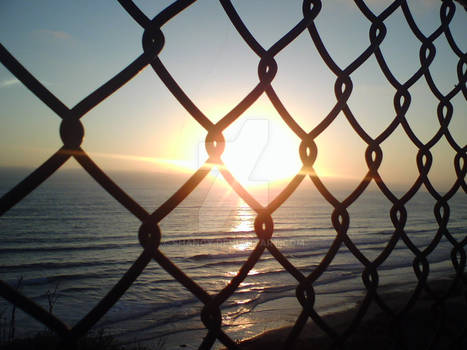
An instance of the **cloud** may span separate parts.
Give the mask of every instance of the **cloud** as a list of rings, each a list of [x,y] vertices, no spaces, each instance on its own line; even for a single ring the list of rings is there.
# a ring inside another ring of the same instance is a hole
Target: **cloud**
[[[0,88],[5,88],[21,84],[19,80],[15,78],[10,78],[12,79],[7,79],[0,82]]]
[[[38,31],[38,32],[52,38],[60,40],[67,40],[72,38],[72,36],[68,33],[64,31],[59,31],[44,29],[42,29]]]
[[[6,88],[15,86],[23,84],[16,78],[10,78],[12,79],[7,79],[0,81],[0,88]],[[53,86],[54,84],[48,81],[43,80],[39,82],[45,86],[48,87]]]

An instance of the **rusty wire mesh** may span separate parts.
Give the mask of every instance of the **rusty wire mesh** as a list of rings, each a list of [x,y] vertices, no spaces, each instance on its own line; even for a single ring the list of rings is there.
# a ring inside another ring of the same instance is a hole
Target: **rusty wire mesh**
[[[164,25],[191,5],[196,0],[177,0],[150,20],[131,0],[119,0],[120,4],[143,29],[143,53],[123,70],[72,108],[68,108],[18,62],[4,47],[0,45],[0,60],[20,81],[61,118],[60,135],[64,145],[44,163],[2,197],[0,203],[0,213],[3,214],[23,199],[72,157],[116,200],[141,221],[139,240],[143,249],[140,255],[120,280],[96,306],[72,328],[4,282],[0,280],[0,295],[57,333],[69,347],[87,333],[120,298],[152,260],[164,269],[203,303],[201,318],[208,332],[199,348],[208,350],[218,340],[230,348],[239,348],[238,344],[223,331],[220,307],[235,291],[266,250],[296,279],[296,296],[303,308],[284,343],[284,348],[292,348],[310,317],[332,340],[334,347],[344,346],[346,340],[356,329],[371,304],[375,303],[397,323],[416,303],[422,292],[428,293],[439,308],[444,302],[457,286],[466,286],[465,272],[467,236],[457,241],[448,228],[450,207],[449,200],[459,191],[467,191],[465,177],[467,168],[466,147],[456,143],[448,130],[453,111],[452,99],[458,94],[467,99],[467,54],[461,50],[454,40],[449,26],[457,6],[451,1],[440,1],[440,26],[427,36],[418,28],[405,0],[396,0],[377,16],[360,0],[354,0],[362,15],[371,22],[369,46],[348,66],[341,68],[326,49],[315,24],[322,5],[320,0],[303,0],[303,19],[268,49],[263,48],[245,25],[230,0],[220,0],[221,5],[242,38],[259,58],[258,69],[258,83],[232,110],[216,123],[212,122],[195,104],[174,79],[158,57],[164,47]],[[80,118],[130,80],[147,65],[151,65],[154,71],[179,102],[207,132],[205,143],[209,158],[168,200],[150,214],[105,174],[81,147],[84,131]],[[182,271],[159,249],[162,233],[158,224],[200,184],[213,167],[218,167],[225,179],[236,192],[257,214],[254,225],[258,240],[256,246],[238,272],[218,294],[210,294]],[[221,158],[225,145],[223,131],[237,119],[263,94],[267,96],[286,124],[301,141],[299,152],[303,167],[278,196],[266,206],[261,205],[234,177],[224,165]],[[275,56],[292,42],[304,31],[308,32],[322,59],[335,76],[335,105],[316,127],[309,131],[304,131],[288,111],[271,84],[278,69]],[[294,266],[270,240],[274,233],[272,215],[307,176],[333,209],[331,220],[335,231],[335,239],[320,263],[309,275],[305,275]],[[365,158],[369,171],[347,198],[340,202],[315,173],[314,165],[318,150],[314,139],[330,126],[341,111],[357,135],[367,144]],[[315,295],[314,283],[331,263],[342,244],[347,247],[363,266],[362,280],[366,290],[366,294],[353,321],[344,332],[339,333],[329,325],[314,308]],[[394,90],[394,120],[375,138],[370,137],[358,123],[347,103],[352,91],[352,74],[374,55],[381,70]],[[373,180],[392,206],[390,214],[394,230],[383,251],[373,260],[369,260],[357,247],[347,233],[350,219],[347,209],[356,201]],[[401,196],[396,196],[378,174],[383,155],[380,145],[400,126],[418,150],[416,159],[419,175],[408,191]],[[378,268],[389,257],[395,246],[401,240],[413,254],[413,269],[418,282],[412,297],[400,312],[395,313],[378,293]],[[386,36],[385,21],[400,8],[410,28],[420,43],[420,66],[406,82],[398,81],[389,68],[380,47]],[[406,205],[424,185],[436,202],[433,212],[439,227],[430,244],[424,249],[417,248],[405,231],[407,215]],[[412,130],[406,119],[411,100],[410,88],[421,79],[425,79],[438,104],[437,113],[440,127],[428,142],[423,143]],[[431,77],[430,66],[437,54],[433,41],[444,35],[453,53],[458,57],[457,72],[458,82],[446,95],[442,94]],[[428,175],[433,159],[430,151],[444,137],[456,154],[452,162],[458,179],[444,195],[437,192],[430,182]],[[454,278],[446,293],[437,294],[428,286],[429,263],[427,258],[444,236],[452,246],[451,256]],[[466,326],[459,325],[457,337],[452,338],[454,347],[466,336]],[[439,337],[434,335],[431,347],[435,348]]]

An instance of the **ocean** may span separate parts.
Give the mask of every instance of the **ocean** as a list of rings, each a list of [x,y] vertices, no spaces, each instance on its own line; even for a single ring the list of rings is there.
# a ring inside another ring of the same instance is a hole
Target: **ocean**
[[[20,290],[45,308],[49,308],[48,295],[53,294],[52,311],[71,326],[85,315],[119,279],[139,255],[142,249],[138,240],[139,221],[100,187],[90,176],[80,169],[61,169],[0,219],[0,278],[15,287],[21,277]],[[221,290],[237,272],[257,243],[253,228],[254,212],[233,192],[226,187],[220,176],[213,175],[205,179],[196,190],[160,223],[162,234],[161,251],[208,292],[213,294]],[[95,327],[115,335],[122,344],[132,342],[150,343],[162,340],[168,348],[197,348],[207,332],[200,319],[201,303],[153,260],[126,293]],[[267,330],[290,325],[296,320],[301,308],[295,296],[296,281],[266,250],[246,279],[222,307],[223,329],[234,339],[246,339]],[[306,275],[319,264],[336,235],[331,223],[332,208],[314,187],[309,178],[305,180],[296,191],[273,215],[275,231],[272,241],[290,261]],[[316,295],[316,309],[323,315],[350,308],[364,298],[365,290],[361,276],[363,267],[346,247],[342,246],[329,267],[314,284]],[[373,182],[360,198],[349,207],[350,223],[349,236],[369,259],[374,259],[386,245],[394,229],[389,216],[390,204]],[[131,196],[147,210],[152,212],[183,184],[189,174],[110,172],[110,176]],[[408,217],[405,228],[408,236],[421,249],[427,246],[435,236],[438,228],[433,212],[435,200],[422,189],[407,205]],[[400,240],[391,255],[378,270],[380,289],[391,290],[412,288],[417,280],[412,267],[414,256]],[[467,225],[467,196],[461,190],[450,201],[449,231],[459,240],[465,238]],[[431,280],[454,273],[450,257],[452,246],[444,237],[429,256]],[[17,335],[26,335],[43,330],[44,326],[22,312],[16,311]],[[0,171],[0,195],[4,194],[28,173],[23,170]],[[343,199],[350,191],[348,184],[329,183],[339,199]],[[277,189],[272,188],[253,191],[264,202],[272,199]],[[0,300],[1,318],[8,318],[12,307],[4,300]]]

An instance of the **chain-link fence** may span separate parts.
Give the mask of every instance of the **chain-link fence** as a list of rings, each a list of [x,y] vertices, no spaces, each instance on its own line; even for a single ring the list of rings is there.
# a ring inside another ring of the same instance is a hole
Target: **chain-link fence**
[[[21,82],[61,118],[60,135],[64,145],[45,162],[1,198],[0,213],[4,214],[34,190],[72,157],[112,196],[140,221],[139,238],[142,248],[141,254],[120,280],[96,306],[72,328],[5,282],[0,281],[0,292],[3,297],[57,333],[68,346],[87,333],[111,308],[153,260],[202,302],[201,319],[208,331],[199,348],[208,350],[218,340],[230,349],[241,347],[223,330],[221,306],[233,294],[267,249],[296,281],[296,296],[302,308],[282,347],[292,348],[310,318],[330,337],[333,347],[344,347],[371,305],[378,305],[396,326],[419,300],[421,293],[427,293],[433,300],[433,307],[438,311],[443,309],[446,299],[457,289],[467,284],[465,275],[467,235],[459,241],[449,231],[450,199],[457,193],[467,191],[465,177],[467,169],[466,146],[459,145],[451,135],[449,127],[454,108],[451,100],[458,95],[467,99],[467,55],[456,43],[450,31],[450,24],[455,12],[464,10],[452,1],[440,1],[440,25],[428,36],[417,27],[406,0],[396,0],[376,16],[362,0],[354,0],[362,15],[371,23],[369,34],[370,44],[357,58],[345,67],[340,67],[324,45],[315,21],[319,17],[322,4],[320,0],[303,0],[303,18],[286,34],[267,49],[260,44],[247,27],[230,0],[220,0],[221,5],[239,34],[259,59],[257,85],[228,113],[216,123],[212,122],[187,95],[160,60],[159,55],[164,49],[164,25],[193,4],[196,0],[178,0],[150,19],[130,0],[119,0],[120,4],[143,30],[143,53],[123,70],[72,108],[68,108],[10,54],[4,46],[0,46],[0,60]],[[205,144],[209,158],[166,202],[150,213],[128,195],[101,170],[81,146],[85,129],[79,119],[125,84],[147,65],[151,65],[155,73],[180,103],[207,132]],[[200,184],[213,167],[217,167],[233,190],[256,212],[254,227],[258,240],[256,246],[238,272],[222,290],[215,294],[210,294],[188,276],[165,255],[159,246],[163,233],[157,225]],[[286,124],[301,141],[299,152],[303,167],[278,196],[264,207],[234,177],[221,158],[226,144],[222,133],[262,96],[266,95]],[[335,76],[335,105],[316,127],[307,132],[298,124],[272,86],[278,67],[275,57],[303,32],[307,32],[323,61]],[[291,195],[305,178],[309,178],[323,197],[333,208],[331,219],[335,232],[335,239],[318,265],[309,275],[305,275],[286,258],[271,239],[274,234],[273,214]],[[315,139],[333,123],[339,113],[343,114],[355,132],[366,144],[365,160],[369,170],[356,188],[343,200],[338,200],[316,173],[314,166],[318,150]],[[327,269],[344,244],[362,265],[362,278],[366,293],[356,315],[344,332],[337,332],[315,309],[314,283]],[[374,57],[387,81],[395,90],[393,120],[376,138],[371,137],[357,121],[348,103],[353,87],[352,76],[370,57]],[[348,234],[350,219],[348,209],[361,195],[373,181],[391,204],[390,217],[394,229],[383,250],[371,261],[361,252]],[[398,195],[385,183],[378,172],[383,156],[381,145],[398,127],[402,127],[407,137],[418,150],[416,160],[419,174],[407,193]],[[413,270],[418,281],[412,297],[400,312],[393,311],[378,291],[378,269],[391,254],[398,242],[403,242],[413,255]],[[418,69],[405,81],[399,81],[390,69],[381,48],[387,32],[385,22],[397,10],[401,10],[409,27],[420,43]],[[434,214],[438,227],[429,245],[422,250],[417,247],[406,232],[407,204],[423,186],[435,200]],[[437,103],[438,129],[427,142],[422,142],[405,119],[411,103],[411,89],[418,81],[424,79]],[[432,77],[430,67],[436,55],[434,41],[443,35],[457,59],[457,83],[446,95],[441,92]],[[457,177],[451,188],[442,195],[435,189],[428,176],[433,158],[431,150],[443,137],[455,153],[452,163]],[[453,279],[445,294],[437,294],[427,283],[430,267],[428,257],[442,238],[450,241]],[[466,323],[458,325],[452,337],[452,348],[460,347],[467,334]],[[431,335],[431,348],[438,348],[439,335]]]

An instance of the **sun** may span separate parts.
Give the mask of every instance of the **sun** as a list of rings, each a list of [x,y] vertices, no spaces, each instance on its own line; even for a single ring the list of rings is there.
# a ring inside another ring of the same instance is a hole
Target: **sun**
[[[284,123],[276,120],[262,117],[248,117],[235,123],[225,130],[223,134],[226,141],[224,152],[221,157],[226,167],[240,183],[248,187],[265,185],[295,176],[300,170],[302,166],[298,151],[300,140]]]

